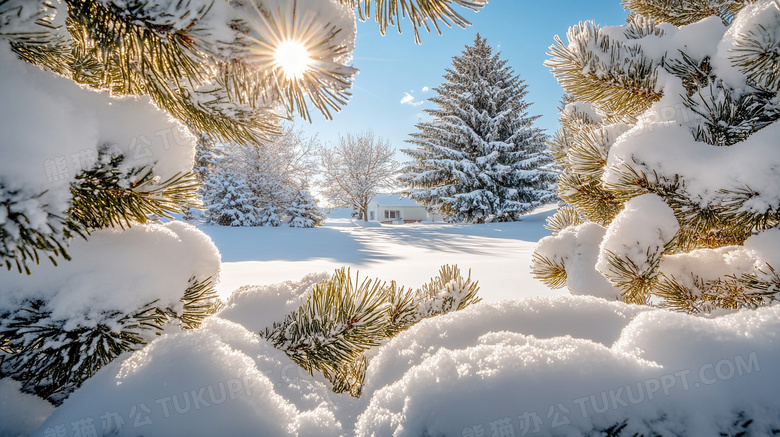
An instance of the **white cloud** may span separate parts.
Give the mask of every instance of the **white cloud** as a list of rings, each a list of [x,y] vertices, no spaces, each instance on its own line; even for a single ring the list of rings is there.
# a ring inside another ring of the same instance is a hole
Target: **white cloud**
[[[422,88],[422,92],[424,93],[429,91],[429,87],[425,86]]]
[[[423,104],[425,102],[421,101],[415,101],[415,98],[409,92],[405,92],[403,97],[400,102],[402,104],[408,104],[412,106],[418,106]]]

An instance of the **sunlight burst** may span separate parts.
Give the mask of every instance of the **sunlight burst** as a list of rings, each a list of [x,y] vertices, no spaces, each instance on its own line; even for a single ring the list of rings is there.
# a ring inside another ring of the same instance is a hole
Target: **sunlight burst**
[[[280,67],[288,77],[295,78],[301,78],[306,70],[310,67],[312,60],[308,50],[302,42],[291,40],[285,40],[279,44],[274,53],[274,61]]]

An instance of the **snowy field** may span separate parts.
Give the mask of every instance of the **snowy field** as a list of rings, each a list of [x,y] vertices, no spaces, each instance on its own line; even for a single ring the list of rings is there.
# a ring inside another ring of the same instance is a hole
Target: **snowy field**
[[[533,249],[537,241],[550,233],[544,226],[546,218],[554,213],[554,206],[546,206],[524,218],[522,222],[475,225],[453,225],[441,223],[386,225],[379,227],[362,227],[339,211],[329,216],[322,227],[312,229],[255,227],[251,228],[237,228],[214,226],[200,226],[201,230],[209,235],[221,252],[223,264],[218,289],[223,298],[243,285],[266,285],[291,280],[297,281],[308,273],[330,273],[343,266],[359,270],[361,277],[378,278],[386,281],[395,280],[401,285],[417,288],[434,276],[443,264],[457,264],[465,274],[471,269],[473,279],[478,280],[481,288],[479,295],[487,301],[562,294],[567,292],[550,290],[531,276],[530,267]]]
[[[754,436],[772,435],[780,426],[778,414],[780,307],[709,317],[695,317],[651,308],[546,290],[527,273],[534,242],[547,234],[543,220],[553,212],[548,207],[518,223],[478,225],[423,224],[362,227],[343,217],[331,217],[321,229],[200,227],[215,241],[223,256],[221,292],[227,302],[224,310],[208,319],[201,329],[186,332],[172,327],[142,349],[122,356],[103,368],[56,409],[39,398],[19,393],[18,382],[0,379],[0,436],[216,436],[464,436],[603,436],[609,428],[625,424],[624,435],[704,436],[735,435],[749,427]],[[485,301],[459,312],[425,320],[368,353],[369,364],[360,399],[333,393],[322,374],[309,375],[257,334],[298,307],[312,285],[342,266],[360,269],[361,274],[418,288],[447,263],[471,269]]]

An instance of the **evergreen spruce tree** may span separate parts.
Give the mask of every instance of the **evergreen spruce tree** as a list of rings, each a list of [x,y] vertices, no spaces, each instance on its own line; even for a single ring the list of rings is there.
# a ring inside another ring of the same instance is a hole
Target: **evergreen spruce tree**
[[[242,175],[229,169],[225,169],[220,173],[211,175],[204,186],[208,193],[206,200],[209,222],[223,226],[243,227],[250,226],[260,226],[263,222],[263,211],[256,204],[256,198]]]
[[[524,101],[527,86],[493,50],[478,33],[472,46],[467,46],[460,56],[453,58],[453,66],[444,77],[446,82],[434,90],[438,95],[430,99],[439,108],[425,111],[435,120],[417,124],[417,131],[409,142],[417,147],[402,151],[415,159],[402,170],[401,182],[407,186],[406,195],[441,213],[448,221],[467,221],[476,223],[518,220],[521,215],[542,204],[554,201],[555,196],[552,185],[554,173],[544,168],[553,160],[544,148],[545,135],[532,124],[539,116],[529,116],[527,111],[529,104]]]
[[[198,194],[198,202],[194,205],[186,209],[184,213],[184,219],[190,221],[194,220],[201,215],[201,210],[204,209],[203,198],[208,196],[208,187],[207,183],[213,173],[217,171],[220,156],[215,143],[207,134],[198,134],[195,155],[195,161],[193,171],[199,183]]]
[[[537,277],[552,287],[568,286],[573,293],[597,294],[634,303],[651,303],[690,313],[708,312],[717,309],[752,308],[778,301],[780,257],[780,155],[776,146],[780,127],[780,37],[780,5],[776,1],[706,0],[623,0],[631,12],[627,25],[603,28],[589,22],[573,26],[568,33],[568,44],[556,38],[547,63],[568,95],[561,116],[561,129],[548,144],[563,170],[558,182],[559,195],[567,204],[548,222],[555,235],[542,240],[536,250],[533,270]]]
[[[220,224],[235,222],[234,226],[278,226],[289,219],[285,213],[294,197],[298,186],[307,185],[315,170],[314,153],[317,145],[316,138],[309,138],[304,135],[303,131],[292,124],[286,124],[281,135],[274,135],[259,145],[222,145],[218,151],[215,145],[204,142],[199,143],[199,151],[196,155],[196,165],[199,157],[203,165],[195,168],[204,168],[205,180],[209,181],[202,186],[199,193],[208,212],[207,223]],[[234,208],[225,196],[230,193],[224,189],[228,185],[242,192],[242,211],[257,218],[245,221],[226,220],[219,218],[224,215],[230,216],[235,213]],[[230,178],[229,182],[221,179]]]
[[[288,218],[290,227],[305,228],[312,228],[316,226],[320,226],[325,217],[320,211],[317,205],[317,202],[309,192],[308,186],[304,185],[294,192],[289,205],[285,210],[285,214]]]
[[[0,272],[0,377],[21,380],[23,389],[57,403],[120,354],[141,348],[170,323],[191,330],[218,307],[214,286],[219,270],[219,256],[212,242],[196,229],[180,222],[156,224],[156,218],[187,210],[194,201],[199,183],[193,171],[195,137],[187,130],[217,143],[255,145],[280,131],[277,119],[297,113],[308,119],[311,106],[327,117],[346,103],[355,69],[349,66],[354,35],[354,10],[366,19],[372,12],[370,0],[296,1],[282,2],[210,0],[168,1],[61,0],[0,0],[0,128],[5,138],[0,143],[0,258],[7,269]],[[381,4],[375,18],[382,32],[403,13],[416,29],[437,20],[464,25],[468,24],[452,7],[453,3],[476,10],[484,0],[421,1]],[[290,41],[298,41],[313,59],[302,71],[290,72],[275,52]]]

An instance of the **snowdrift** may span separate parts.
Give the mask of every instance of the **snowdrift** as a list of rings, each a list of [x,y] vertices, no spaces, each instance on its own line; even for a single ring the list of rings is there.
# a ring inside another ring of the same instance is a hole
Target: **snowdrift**
[[[143,349],[107,365],[50,415],[34,435],[84,435],[163,436],[181,435],[326,436],[345,435],[368,436],[592,435],[628,420],[624,434],[711,436],[734,430],[750,419],[749,429],[757,435],[767,435],[780,427],[780,342],[780,307],[702,318],[582,296],[571,296],[482,303],[456,313],[425,320],[378,348],[371,357],[361,399],[331,393],[324,377],[306,373],[255,333],[275,316],[280,319],[321,276],[310,275],[300,282],[261,287],[246,287],[235,294],[221,313],[209,319],[201,330],[166,332]]]

